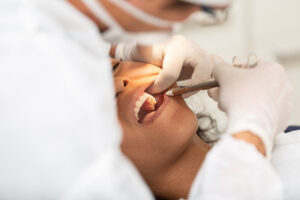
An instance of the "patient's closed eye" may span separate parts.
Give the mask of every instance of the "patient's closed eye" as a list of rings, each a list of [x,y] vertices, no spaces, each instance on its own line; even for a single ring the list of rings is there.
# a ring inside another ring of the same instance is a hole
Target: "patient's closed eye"
[[[115,63],[114,63],[113,67],[113,71],[115,71],[119,65],[121,63],[119,62]]]

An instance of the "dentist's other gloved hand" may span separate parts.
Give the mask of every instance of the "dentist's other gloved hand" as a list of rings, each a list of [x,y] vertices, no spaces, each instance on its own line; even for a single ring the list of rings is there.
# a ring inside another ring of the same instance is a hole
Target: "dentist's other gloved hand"
[[[219,82],[220,87],[209,90],[209,95],[219,103],[219,107],[227,113],[228,117],[228,125],[226,133],[228,134],[232,134],[244,131],[249,131],[255,134],[261,138],[265,147],[266,156],[269,157],[272,150],[274,139],[276,135],[284,130],[287,126],[290,110],[291,112],[291,99],[292,87],[287,78],[284,68],[279,64],[273,62],[259,61],[256,67],[247,69],[234,67],[230,64],[224,62],[220,59],[214,59],[215,67],[214,65],[213,74],[214,78]]]
[[[158,66],[162,66],[162,70],[159,74],[152,87],[148,91],[152,93],[158,93],[166,89],[179,79],[179,77],[184,78],[190,78],[190,83],[194,83],[199,82],[210,79],[213,64],[209,55],[204,51],[200,47],[194,43],[188,40],[184,36],[176,35],[172,37],[165,43],[154,44],[151,46],[141,46],[134,42],[122,43],[116,47],[115,58],[119,60],[123,60],[138,61],[150,63]]]

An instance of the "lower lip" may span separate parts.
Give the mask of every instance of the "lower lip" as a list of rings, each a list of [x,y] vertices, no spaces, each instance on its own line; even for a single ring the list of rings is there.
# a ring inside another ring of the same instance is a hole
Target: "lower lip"
[[[157,111],[154,111],[146,115],[145,118],[144,118],[142,123],[138,123],[143,125],[148,124],[152,122],[161,114],[163,110],[166,106],[170,99],[169,97],[164,94],[164,98],[163,102],[160,106]]]

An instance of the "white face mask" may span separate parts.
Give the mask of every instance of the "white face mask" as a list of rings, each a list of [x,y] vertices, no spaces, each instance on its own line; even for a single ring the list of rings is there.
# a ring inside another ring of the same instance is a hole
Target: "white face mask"
[[[123,29],[121,25],[113,18],[97,0],[82,0],[85,4],[95,16],[110,28],[101,34],[104,39],[112,44],[116,44],[121,42],[130,41],[136,41],[142,44],[149,44],[157,42],[162,42],[167,40],[171,36],[172,31],[163,31],[141,32],[129,32]],[[135,7],[129,3],[124,0],[109,0],[117,6],[121,8],[128,13],[138,19],[144,22],[158,27],[167,28],[174,28],[175,22],[168,21],[151,15]]]

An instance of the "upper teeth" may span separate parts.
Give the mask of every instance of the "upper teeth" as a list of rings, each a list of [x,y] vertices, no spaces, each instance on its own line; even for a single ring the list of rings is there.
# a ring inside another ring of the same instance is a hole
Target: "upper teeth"
[[[143,93],[142,97],[141,95],[139,99],[139,100],[136,101],[134,109],[135,116],[138,121],[139,119],[139,118],[138,114],[142,106],[146,100],[150,101],[154,106],[156,103],[156,102],[155,98],[151,95],[147,93]]]

